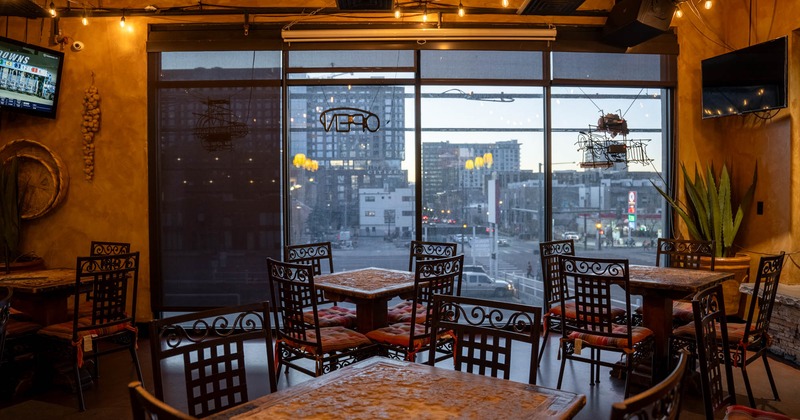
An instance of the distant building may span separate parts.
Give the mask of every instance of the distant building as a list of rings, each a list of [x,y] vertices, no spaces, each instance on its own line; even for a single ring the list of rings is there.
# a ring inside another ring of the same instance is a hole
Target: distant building
[[[359,234],[365,236],[378,236],[404,238],[412,239],[412,233],[414,229],[414,206],[415,202],[414,187],[410,188],[385,189],[371,188],[363,188],[359,190]]]

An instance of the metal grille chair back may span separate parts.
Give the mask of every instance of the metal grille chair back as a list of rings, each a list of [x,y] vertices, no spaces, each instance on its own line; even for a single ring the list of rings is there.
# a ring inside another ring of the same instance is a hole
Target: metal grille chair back
[[[561,298],[563,294],[566,300],[571,300],[570,291],[567,284],[562,283],[563,279],[560,273],[560,263],[559,256],[564,255],[575,255],[574,241],[571,239],[545,242],[540,242],[539,247],[544,295],[544,326],[543,339],[539,354],[537,363],[541,363],[545,348],[551,331],[560,331],[561,318],[560,313]]]
[[[446,258],[456,256],[457,252],[457,243],[417,241],[411,241],[410,246],[410,254],[408,271],[413,271],[415,261]]]
[[[432,331],[450,331],[455,337],[454,361],[456,370],[510,379],[512,356],[512,344],[516,341],[531,344],[528,383],[536,384],[537,359],[542,308],[512,303],[445,295],[435,295],[433,316]],[[435,348],[431,346],[429,360],[435,360]],[[437,336],[433,335],[431,341],[435,341]]]
[[[248,391],[245,343],[261,344],[266,358],[269,392],[276,392],[277,386],[273,354],[269,302],[251,304],[208,310],[152,321],[150,325],[151,352],[156,394],[157,399],[164,400],[165,381],[169,380],[171,366],[176,365],[177,359],[181,361],[188,411],[192,416],[203,417],[248,401]],[[253,349],[251,354],[257,354]]]
[[[676,268],[700,269],[703,264],[708,264],[711,271],[715,269],[715,253],[716,247],[714,241],[687,240],[659,238],[658,240],[656,266],[660,266],[663,259],[665,266]],[[709,262],[704,262],[705,258]]]
[[[331,242],[316,243],[297,245],[289,245],[284,248],[284,261],[297,264],[310,265],[313,269],[313,274],[318,275],[323,274],[323,268],[324,266],[328,273],[333,273],[333,266]]]
[[[677,365],[671,374],[660,383],[645,391],[622,401],[612,404],[610,420],[647,419],[675,420],[679,418],[683,396],[683,386],[687,372],[688,356],[684,351],[680,357]]]

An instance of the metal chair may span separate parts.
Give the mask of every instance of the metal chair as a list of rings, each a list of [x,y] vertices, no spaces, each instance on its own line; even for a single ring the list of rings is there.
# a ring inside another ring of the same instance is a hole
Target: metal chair
[[[118,242],[92,241],[90,245],[90,255],[93,256],[112,255],[129,253],[131,248],[130,243]]]
[[[0,363],[2,363],[6,336],[6,326],[9,320],[10,316],[11,298],[13,294],[13,289],[6,287],[0,287]]]
[[[518,304],[446,295],[435,295],[433,303],[432,324],[430,341],[435,342],[440,331],[447,331],[455,338],[454,361],[456,370],[496,377],[502,375],[502,379],[510,379],[512,359],[512,344],[516,341],[530,344],[529,371],[528,384],[536,384],[538,346],[542,312],[541,308]],[[435,347],[431,346],[428,360],[431,364],[436,357]]]
[[[419,261],[446,258],[455,256],[457,252],[457,243],[439,242],[413,241],[410,243],[409,262],[409,266],[408,271],[414,271],[414,262]],[[409,321],[411,314],[411,300],[406,299],[388,309],[387,316],[387,320],[390,324],[400,322],[405,322]],[[417,308],[417,313],[420,317],[417,322],[424,322],[425,313],[421,308]],[[460,288],[455,294],[460,295]]]
[[[619,402],[613,403],[609,420],[646,419],[662,419],[675,420],[679,418],[683,394],[683,386],[687,372],[688,354],[684,351],[680,356],[677,366],[670,375],[658,384],[643,392]]]
[[[566,296],[561,294],[561,328],[562,332],[561,345],[561,354],[562,358],[557,387],[561,388],[566,359],[590,363],[590,385],[599,382],[599,366],[617,367],[616,363],[603,361],[600,356],[601,351],[609,351],[621,353],[625,361],[625,397],[628,395],[631,374],[636,364],[652,353],[653,332],[647,328],[631,325],[630,318],[629,268],[627,259],[606,259],[586,258],[562,255],[560,259],[560,271],[562,278],[562,284],[570,283],[574,284],[575,318],[571,320],[566,319]],[[621,287],[624,293],[626,315],[622,321],[614,315],[611,292],[613,284]],[[590,351],[589,359],[580,355],[587,347]]]
[[[370,340],[378,344],[381,354],[395,358],[414,362],[419,351],[427,351],[431,347],[444,355],[434,358],[435,361],[443,360],[452,356],[453,338],[440,329],[436,334],[432,328],[433,298],[434,294],[451,295],[458,289],[463,269],[463,255],[453,257],[416,261],[414,290],[411,305],[411,315],[408,322],[399,322],[365,333]],[[433,335],[437,340],[430,340]],[[420,311],[426,316],[420,316]]]
[[[323,267],[327,267],[325,272],[330,273],[334,272],[332,256],[332,251],[331,242],[318,243],[298,245],[289,245],[284,248],[284,261],[297,264],[309,265],[313,268],[313,272],[315,276],[323,274]],[[325,299],[324,294],[320,293],[318,304],[319,325],[322,327],[337,326],[342,326],[348,328],[354,328],[357,324],[357,312],[350,308],[339,306],[336,302],[330,301]],[[313,314],[306,312],[307,323],[313,322]],[[320,307],[319,306],[329,304],[332,306]]]
[[[544,290],[544,304],[545,312],[543,316],[543,339],[538,358],[537,363],[541,363],[550,331],[560,332],[561,312],[561,299],[563,293],[567,312],[567,319],[574,319],[574,301],[567,286],[562,284],[559,255],[575,255],[574,241],[570,239],[545,242],[540,242],[539,247],[541,261],[543,292]]]
[[[318,306],[320,292],[315,288],[313,270],[309,265],[281,262],[268,258],[268,273],[271,290],[275,291],[275,301],[276,309],[274,313],[277,339],[276,344],[276,371],[279,371],[281,365],[291,368],[315,377],[373,355],[374,347],[368,338],[362,334],[341,326],[321,327]],[[313,371],[295,362],[301,359],[313,360],[315,366]],[[311,313],[311,319],[306,315],[307,311]]]
[[[202,311],[151,321],[149,328],[155,395],[158,400],[165,400],[164,388],[175,388],[177,384],[169,384],[182,375],[173,373],[174,366],[180,365],[185,389],[189,415],[204,417],[248,401],[247,364],[248,357],[259,361],[266,355],[268,393],[277,391],[270,317],[270,307],[268,302],[257,303]]]
[[[74,295],[73,320],[47,326],[39,330],[39,335],[65,343],[71,351],[80,411],[85,411],[85,405],[80,371],[86,354],[94,357],[122,350],[129,350],[139,380],[142,380],[141,368],[136,351],[137,343],[137,331],[135,320],[138,285],[139,252],[123,254],[83,257],[77,259]],[[92,301],[92,310],[89,316],[79,317],[79,310],[81,295],[86,289],[91,289]],[[96,368],[92,375],[97,379]],[[131,297],[129,305],[129,289]]]
[[[144,387],[141,382],[135,381],[128,384],[133,420],[150,420],[154,419],[163,420],[192,420],[197,418],[181,412],[158,399],[148,392]]]
[[[664,260],[664,266],[676,268],[699,269],[706,263],[713,272],[715,263],[715,241],[688,240],[659,238],[657,246],[656,266],[661,266],[661,261]]]

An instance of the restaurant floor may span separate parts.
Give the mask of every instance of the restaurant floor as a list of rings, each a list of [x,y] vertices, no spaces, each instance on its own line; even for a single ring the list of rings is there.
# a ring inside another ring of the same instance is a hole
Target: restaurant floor
[[[11,401],[7,395],[0,398],[0,419],[44,420],[53,419],[107,419],[122,420],[131,418],[126,384],[137,378],[127,352],[120,352],[100,358],[101,376],[99,382],[85,391],[87,411],[78,413],[75,395],[69,392],[66,386],[55,385],[37,393],[29,392],[24,396]],[[759,361],[749,366],[749,371],[758,407],[800,418],[800,368],[773,357],[770,362],[781,397],[781,401],[773,401],[763,366]],[[609,376],[608,369],[601,369],[601,382],[593,387],[588,384],[588,364],[572,362],[572,366],[568,363],[565,371],[563,389],[587,395],[587,403],[576,419],[597,419],[608,418],[611,403],[622,399],[624,382]],[[550,339],[539,372],[537,384],[554,388],[557,381],[560,361],[556,359],[558,339]],[[704,419],[701,395],[696,389],[690,390],[685,397],[681,419]],[[146,387],[152,391],[153,387],[152,373],[147,339],[140,339],[138,352],[142,366]],[[278,387],[283,388],[310,379],[305,375],[292,371],[287,376],[280,374]],[[747,399],[741,373],[735,370],[734,375],[738,402],[746,405]],[[521,364],[512,374],[512,380],[527,381],[527,367]],[[453,368],[451,361],[443,361],[436,366]],[[526,355],[516,354],[514,360],[523,362],[527,359]],[[521,348],[515,351],[530,353],[527,349]],[[179,394],[183,392],[182,388],[171,391]],[[248,366],[249,372],[259,369]],[[248,381],[252,389],[255,381]]]

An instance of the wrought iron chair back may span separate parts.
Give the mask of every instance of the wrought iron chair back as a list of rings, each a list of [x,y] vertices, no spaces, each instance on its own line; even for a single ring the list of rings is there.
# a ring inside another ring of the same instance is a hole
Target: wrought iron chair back
[[[615,321],[619,319],[613,315],[612,298],[612,285],[618,285],[625,293],[625,308],[627,322],[623,325],[630,325],[630,311],[629,274],[628,259],[600,259],[569,256],[562,256],[560,267],[563,283],[573,283],[576,314],[576,318],[570,322],[569,330],[580,333],[606,335],[611,338],[627,339],[630,347],[631,339],[631,329],[627,328],[623,333],[614,332]],[[562,294],[561,299],[562,305],[566,305],[566,296]],[[565,315],[566,311],[562,311],[562,323],[566,323]]]
[[[694,313],[695,341],[700,374],[700,379],[706,417],[713,418],[715,411],[724,406],[735,404],[735,393],[729,352],[719,350],[729,348],[726,318],[725,314],[723,289],[721,285],[717,285],[699,292],[691,299]]]
[[[90,255],[93,256],[112,255],[130,253],[131,246],[130,243],[118,242],[92,241],[90,247]]]
[[[574,239],[564,240],[541,242],[539,246],[540,250],[541,266],[543,278],[544,298],[546,307],[548,308],[554,305],[560,305],[562,294],[566,299],[570,299],[570,291],[566,284],[562,283],[562,277],[560,274],[560,266],[559,257],[562,255],[568,255],[575,256],[575,251]]]
[[[680,356],[676,367],[670,375],[658,384],[643,392],[633,396],[621,402],[613,403],[611,411],[610,420],[642,419],[663,419],[674,420],[679,418],[683,394],[683,386],[687,372],[688,354],[684,351]]]
[[[248,391],[245,343],[261,344],[267,361],[268,392],[275,392],[277,388],[270,321],[270,307],[268,302],[258,303],[201,311],[150,322],[150,342],[156,397],[161,400],[165,399],[165,384],[171,376],[176,377],[171,371],[177,359],[181,359],[188,411],[192,416],[203,417],[248,401]],[[258,351],[259,359],[262,353]]]
[[[192,420],[197,418],[186,414],[168,405],[151,394],[145,389],[141,382],[135,381],[128,384],[133,420],[150,420],[154,419],[163,420]]]
[[[289,245],[284,248],[284,261],[292,263],[310,265],[313,269],[313,274],[318,275],[323,274],[323,266],[327,266],[328,273],[333,273],[333,266],[331,241],[318,243],[295,245]]]
[[[528,381],[531,385],[536,383],[538,349],[541,320],[541,308],[512,303],[446,295],[435,295],[432,327],[432,331],[450,331],[455,337],[454,361],[456,370],[510,379],[512,356],[512,345],[515,340],[531,344]],[[431,345],[429,360],[435,360],[435,349]],[[435,333],[430,340],[435,343],[436,338]]]
[[[309,265],[275,261],[268,258],[268,270],[271,287],[276,293],[275,297],[277,304],[275,312],[275,325],[280,327],[277,331],[277,339],[286,339],[312,347],[321,352],[321,342],[314,337],[319,337],[319,318],[317,305],[320,299],[319,294],[314,285],[313,268]],[[303,313],[310,309],[313,313],[313,324],[307,323]]]
[[[410,254],[408,271],[413,271],[415,261],[445,258],[456,256],[457,252],[457,243],[439,242],[417,241],[411,241],[410,246]]]
[[[656,266],[660,266],[663,259],[665,266],[676,268],[700,269],[703,264],[708,264],[711,271],[715,269],[715,252],[716,248],[715,241],[688,240],[659,238],[657,246]],[[706,258],[708,262],[703,261]]]

